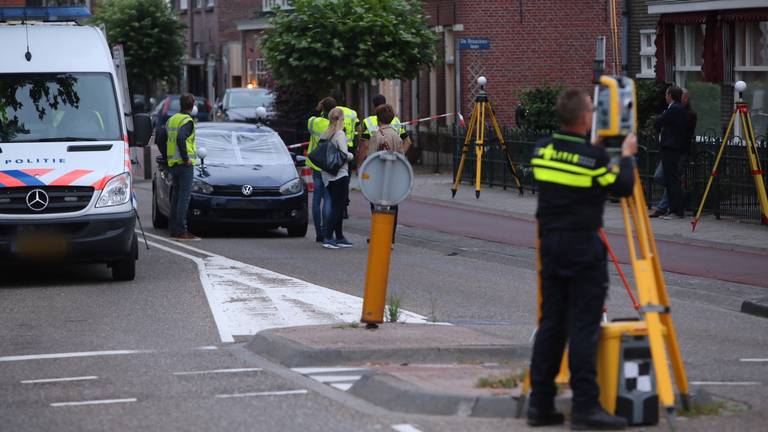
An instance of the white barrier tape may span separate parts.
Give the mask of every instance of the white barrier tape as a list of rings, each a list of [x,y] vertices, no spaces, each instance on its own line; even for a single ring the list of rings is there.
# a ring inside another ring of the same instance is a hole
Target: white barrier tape
[[[459,119],[459,121],[463,126],[464,120],[463,116],[459,112],[458,114],[452,113],[447,113],[440,115],[433,116],[399,123],[403,126],[411,126],[418,123],[436,120],[442,118],[457,115]],[[310,141],[289,145],[286,148],[291,149],[298,148],[308,146]]]

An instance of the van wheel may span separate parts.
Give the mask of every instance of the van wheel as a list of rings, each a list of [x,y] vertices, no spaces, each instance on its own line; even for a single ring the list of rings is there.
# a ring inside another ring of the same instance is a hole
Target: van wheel
[[[156,199],[156,194],[153,187],[152,212],[152,223],[154,228],[159,229],[167,229],[169,221],[167,217],[160,212]]]
[[[138,239],[135,234],[132,241],[131,252],[125,259],[111,263],[113,281],[130,281],[134,280],[136,271],[136,263],[138,256]]]
[[[305,237],[308,230],[308,223],[297,225],[291,225],[287,226],[288,237]]]

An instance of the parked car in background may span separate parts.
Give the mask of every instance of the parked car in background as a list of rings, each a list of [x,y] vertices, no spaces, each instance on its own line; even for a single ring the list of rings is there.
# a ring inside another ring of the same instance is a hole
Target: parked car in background
[[[132,109],[134,113],[141,113],[150,112],[156,103],[156,99],[152,97],[149,98],[149,104],[146,104],[146,100],[145,95],[139,94],[134,94],[132,97]]]
[[[155,128],[166,125],[165,124],[169,118],[180,111],[180,95],[176,94],[172,94],[165,97],[155,106],[151,113],[152,121]],[[193,117],[200,122],[205,122],[210,120],[212,107],[210,101],[203,97],[195,96],[196,104],[199,112]]]
[[[266,121],[275,117],[274,106],[275,95],[269,90],[261,88],[231,88],[226,90],[223,96],[217,104],[214,117],[215,121],[236,122],[245,122],[254,123],[257,121],[256,114],[256,108],[261,107],[265,108],[267,112]]]
[[[290,153],[285,144],[276,132],[267,127],[240,123],[199,123],[196,128],[196,144],[199,155],[205,155],[194,168],[194,177],[188,219],[190,230],[199,232],[207,228],[238,225],[259,230],[286,228],[290,237],[302,237],[306,235],[308,224],[307,189],[298,174],[297,166],[303,165],[303,158]],[[152,222],[155,228],[167,228],[170,209],[171,178],[164,160],[158,157],[158,167],[153,178]]]

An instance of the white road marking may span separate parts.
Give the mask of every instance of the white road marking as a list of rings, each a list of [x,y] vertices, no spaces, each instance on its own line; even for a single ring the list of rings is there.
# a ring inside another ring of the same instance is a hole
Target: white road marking
[[[353,383],[335,383],[330,385],[335,388],[346,392],[347,391],[355,384]]]
[[[739,360],[742,362],[768,362],[768,358],[744,358]]]
[[[74,377],[56,378],[44,379],[24,380],[20,382],[23,384],[30,384],[45,383],[68,382],[76,381],[95,380],[99,378],[96,376],[82,376],[78,377]]]
[[[151,245],[157,248],[191,260],[197,265],[202,285],[222,342],[227,343],[234,342],[234,336],[249,336],[270,328],[330,324],[358,321],[362,308],[362,298],[324,287],[218,255],[184,244],[173,243],[172,247],[152,241]],[[429,323],[425,317],[404,310],[403,322]],[[202,258],[180,251],[176,247],[207,256]],[[146,235],[165,242],[171,242],[166,238],[151,234]]]
[[[117,399],[95,400],[68,402],[51,403],[50,406],[55,407],[75,406],[94,405],[125,403],[137,402],[137,398],[128,398],[124,399]]]
[[[421,431],[410,424],[400,424],[396,425],[392,425],[391,428],[396,431],[399,432],[421,432]]]
[[[194,371],[190,371],[174,372],[173,375],[181,376],[184,375],[214,374],[227,373],[255,372],[262,371],[262,368],[236,368],[232,369],[220,369],[212,370]]]
[[[218,394],[214,396],[217,398],[226,398],[249,397],[277,396],[292,395],[301,395],[309,393],[307,390],[290,390],[288,391],[279,391],[257,392],[247,393],[225,394]]]
[[[216,346],[203,346],[194,348],[196,350],[218,350],[218,347]]]
[[[290,369],[298,373],[306,375],[314,374],[327,373],[352,372],[366,371],[369,369],[361,368],[356,368],[334,367],[299,367]]]
[[[60,353],[44,354],[28,355],[8,356],[0,357],[0,362],[25,361],[29,360],[50,359],[72,358],[81,357],[110,356],[136,354],[154,352],[151,350],[114,350],[110,351],[75,352],[67,353]]]
[[[311,375],[310,377],[315,380],[319,382],[328,384],[335,383],[344,383],[353,382],[359,380],[363,375]]]
[[[734,386],[744,386],[761,385],[761,382],[751,381],[692,381],[690,385],[711,385]]]

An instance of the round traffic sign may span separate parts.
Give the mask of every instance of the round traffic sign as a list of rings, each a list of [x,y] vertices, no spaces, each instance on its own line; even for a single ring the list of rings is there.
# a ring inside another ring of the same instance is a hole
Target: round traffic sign
[[[413,171],[411,165],[402,154],[385,150],[375,153],[367,158],[359,169],[359,180],[361,192],[368,201],[375,205],[382,206],[394,206],[405,200],[412,190],[413,180]]]

